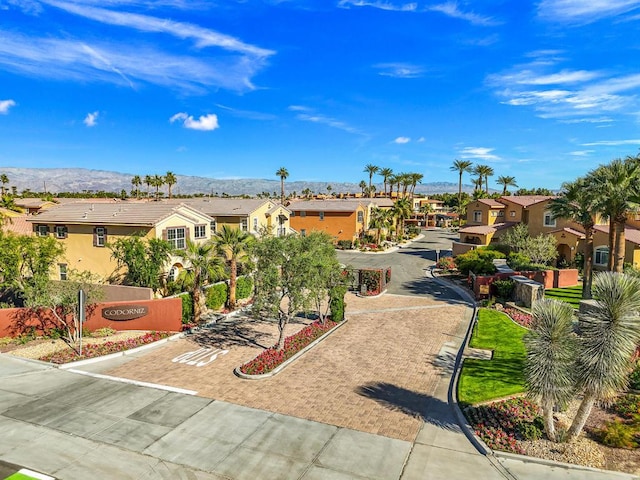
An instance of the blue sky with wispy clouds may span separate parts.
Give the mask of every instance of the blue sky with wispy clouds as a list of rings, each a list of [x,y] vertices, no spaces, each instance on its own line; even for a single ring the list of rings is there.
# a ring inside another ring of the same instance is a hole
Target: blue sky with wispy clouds
[[[329,0],[0,0],[0,167],[83,167],[146,175],[167,172],[223,178],[274,178],[278,167],[287,167],[291,180],[352,181],[366,180],[365,163],[424,174],[424,181],[458,181],[449,167],[455,158],[491,165],[497,175],[513,175],[521,187],[554,187],[614,158],[637,154],[640,147],[640,0],[541,0],[536,2],[493,0],[461,1]]]

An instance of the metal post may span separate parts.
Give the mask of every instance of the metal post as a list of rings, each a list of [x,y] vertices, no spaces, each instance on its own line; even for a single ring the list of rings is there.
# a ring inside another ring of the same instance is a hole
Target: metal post
[[[81,288],[78,293],[78,312],[79,344],[79,353],[82,357],[82,342],[83,324],[85,321],[85,302],[86,296],[83,290]]]

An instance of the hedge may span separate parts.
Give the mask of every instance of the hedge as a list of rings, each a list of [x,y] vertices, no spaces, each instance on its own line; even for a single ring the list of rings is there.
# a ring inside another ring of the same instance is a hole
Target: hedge
[[[253,282],[252,278],[247,276],[248,277],[241,277],[237,279],[236,288],[236,299],[242,299],[251,298],[253,291]]]
[[[227,287],[226,283],[219,283],[214,285],[207,289],[206,294],[206,304],[209,309],[216,310],[222,307],[225,303],[227,299]]]

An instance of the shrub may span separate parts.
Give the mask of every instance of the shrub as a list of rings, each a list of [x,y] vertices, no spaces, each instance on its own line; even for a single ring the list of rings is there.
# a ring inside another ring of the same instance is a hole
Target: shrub
[[[187,324],[191,322],[193,318],[193,301],[191,295],[186,293],[179,296],[182,301],[182,323]]]
[[[352,249],[353,245],[352,241],[350,240],[338,240],[337,243],[337,248],[343,250],[345,250]]]
[[[250,298],[253,292],[253,278],[246,276],[245,277],[241,277],[237,279],[236,288],[236,295],[237,299],[243,299]]]
[[[637,360],[634,368],[630,375],[629,379],[630,387],[631,388],[635,390],[640,390],[640,360]]]
[[[391,269],[389,266],[385,271],[385,283],[388,284],[391,280]]]
[[[497,280],[492,283],[498,297],[508,300],[512,298],[511,297],[515,288],[515,281],[508,279],[502,280]]]
[[[457,256],[454,261],[462,274],[466,275],[470,272],[477,274],[492,274],[497,270],[493,263],[494,258],[495,259],[505,258],[505,255],[500,252],[494,250],[480,249],[474,249]]]
[[[93,337],[104,337],[115,334],[116,332],[117,331],[112,328],[108,327],[103,327],[92,332],[91,335]]]
[[[529,269],[525,268],[531,264],[531,259],[525,255],[519,252],[510,253],[507,259],[507,263],[511,269],[518,271],[527,270]]]
[[[638,425],[633,423],[625,423],[619,420],[613,420],[615,421],[607,422],[597,433],[601,442],[605,445],[616,448],[636,448],[639,446],[638,441],[638,432],[637,434]]]
[[[437,268],[448,272],[456,270],[456,265],[454,261],[453,257],[445,256],[447,257],[441,257],[436,264]]]
[[[635,416],[640,415],[640,395],[632,394],[626,394],[618,397],[615,402],[611,405],[610,409],[620,416],[626,419],[631,419]]]
[[[411,225],[406,228],[406,230],[407,232],[410,237],[414,237],[420,234],[420,230],[421,230],[418,226],[412,225]]]
[[[371,270],[361,269],[360,272],[360,276],[359,280],[361,285],[365,285],[365,292],[368,294],[376,294],[380,293],[381,278],[382,272],[381,270]]]
[[[206,291],[206,303],[207,307],[213,310],[216,310],[222,307],[225,303],[227,299],[227,295],[228,288],[226,283],[219,283],[209,287]]]
[[[331,289],[330,294],[330,309],[331,319],[335,322],[339,322],[344,320],[344,313],[346,305],[344,299],[347,289],[345,286],[336,286]]]
[[[516,429],[520,434],[524,440],[538,440],[542,438],[544,429],[544,423],[542,418],[538,416],[531,422],[520,422],[516,425]]]

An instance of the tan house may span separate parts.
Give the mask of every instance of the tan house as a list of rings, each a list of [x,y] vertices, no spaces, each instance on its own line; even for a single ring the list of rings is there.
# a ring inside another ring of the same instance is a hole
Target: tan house
[[[609,241],[609,226],[598,225],[594,227],[594,269],[602,270],[606,270],[610,254],[608,245]],[[631,263],[635,268],[640,268],[640,229],[627,225],[625,229],[625,256],[624,263]]]
[[[374,203],[366,200],[360,201],[336,199],[338,200],[305,200],[295,201],[288,205],[291,215],[291,227],[303,236],[312,231],[322,231],[328,233],[335,241],[344,240],[356,241],[367,228],[368,224],[368,214]]]
[[[24,198],[14,197],[14,204],[18,207],[22,209],[28,214],[36,214],[49,208],[54,207],[57,205],[55,202],[41,199],[39,198]]]
[[[480,199],[467,204],[467,226],[476,226],[481,225],[490,226],[496,223],[505,223],[505,206],[504,204],[492,199]]]
[[[156,238],[166,239],[176,250],[184,249],[187,241],[205,241],[211,238],[212,218],[190,206],[169,204],[160,202],[136,203],[121,203],[68,203],[42,212],[29,218],[34,234],[40,236],[54,236],[65,248],[63,259],[52,274],[53,278],[65,280],[70,270],[90,271],[105,280],[112,278],[117,274],[117,265],[112,256],[108,244],[120,238],[126,238],[138,233],[147,239]],[[175,257],[167,266],[168,273],[172,267],[181,268],[179,258]]]

